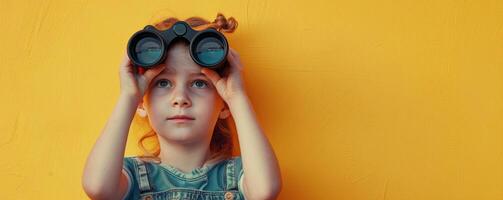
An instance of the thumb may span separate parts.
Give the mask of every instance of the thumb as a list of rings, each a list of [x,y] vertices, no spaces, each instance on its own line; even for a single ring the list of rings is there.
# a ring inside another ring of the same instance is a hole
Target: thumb
[[[205,68],[203,68],[202,70],[201,68],[201,73],[205,74],[213,83],[216,87],[221,78],[215,71]]]

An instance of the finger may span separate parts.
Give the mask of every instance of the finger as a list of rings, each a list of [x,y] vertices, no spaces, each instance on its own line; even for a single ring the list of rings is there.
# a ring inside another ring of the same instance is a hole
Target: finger
[[[133,66],[127,55],[124,55],[121,61],[121,63],[119,67],[119,73],[129,74],[133,74],[135,77],[138,72],[137,68]]]
[[[127,55],[124,55],[121,61],[121,64],[119,65],[123,66],[127,65],[129,61],[129,59]]]
[[[145,68],[141,67],[136,67],[136,68],[138,71],[134,73],[137,73],[141,75],[143,75],[145,72]]]
[[[123,69],[127,69],[131,64],[131,62],[127,54],[125,54],[122,59],[121,62],[120,66],[122,70]]]
[[[204,67],[201,71],[201,73],[205,74],[211,81],[217,88],[219,83],[221,79],[221,78],[215,71],[205,68]]]
[[[165,69],[165,66],[161,65],[158,66],[154,68],[149,69],[144,72],[143,76],[150,82],[150,80],[151,80],[159,74]]]
[[[230,52],[227,57],[228,60],[231,66],[230,65],[231,70],[230,68],[231,71],[236,71],[234,70],[240,71],[242,70],[242,66],[239,60],[239,56],[238,58],[233,51],[230,51]]]
[[[231,48],[231,52],[234,57],[239,59],[239,57],[240,57],[238,52],[235,50]]]

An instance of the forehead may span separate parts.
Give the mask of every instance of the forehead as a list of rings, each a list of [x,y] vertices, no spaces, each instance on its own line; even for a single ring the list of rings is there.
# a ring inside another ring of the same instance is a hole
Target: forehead
[[[161,74],[184,74],[199,73],[202,67],[195,63],[192,59],[189,53],[189,48],[187,43],[181,42],[176,42],[169,47],[166,58],[164,64],[165,68]]]
[[[186,69],[177,70],[174,68],[173,68],[166,66],[166,68],[158,75],[175,75],[179,74],[194,75],[205,75],[199,70],[195,70],[186,68]]]

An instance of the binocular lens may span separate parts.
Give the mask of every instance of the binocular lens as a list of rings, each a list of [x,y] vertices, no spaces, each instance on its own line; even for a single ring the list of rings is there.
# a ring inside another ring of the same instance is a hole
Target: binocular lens
[[[224,46],[223,45],[220,40],[217,39],[212,37],[208,37],[203,39],[197,44],[196,49],[196,56],[199,61],[207,65],[212,65],[216,64],[223,59],[225,52]]]
[[[166,58],[169,47],[173,42],[180,39],[189,42],[189,54],[193,61],[200,66],[216,70],[224,69],[229,47],[226,39],[224,35],[213,28],[211,28],[201,31],[197,31],[193,29],[185,21],[178,21],[170,28],[162,31],[151,25],[147,25],[144,29],[137,32],[132,36],[128,42],[127,48],[127,52],[133,64],[146,69],[151,68],[158,64],[162,63]]]
[[[151,37],[145,37],[141,39],[140,39],[136,45],[135,49],[136,57],[137,55],[137,60],[143,64],[146,65],[154,64],[156,62],[161,58],[163,49],[162,48],[161,42],[159,39]]]

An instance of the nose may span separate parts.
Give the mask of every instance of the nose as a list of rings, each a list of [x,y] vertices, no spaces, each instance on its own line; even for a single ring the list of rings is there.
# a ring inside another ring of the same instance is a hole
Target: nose
[[[181,86],[176,88],[175,87],[172,98],[171,103],[173,107],[189,107],[191,106],[191,102],[186,92],[186,89],[183,87]]]

